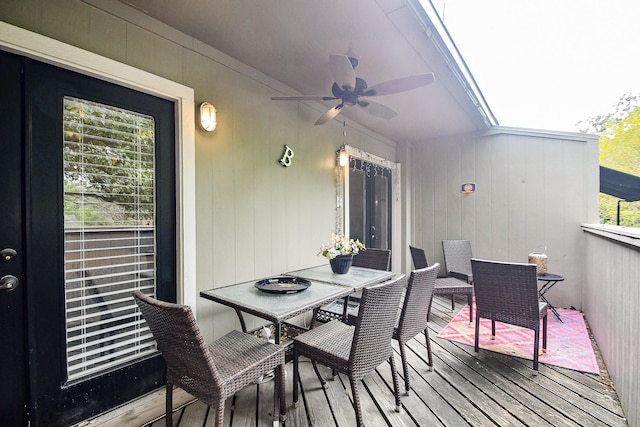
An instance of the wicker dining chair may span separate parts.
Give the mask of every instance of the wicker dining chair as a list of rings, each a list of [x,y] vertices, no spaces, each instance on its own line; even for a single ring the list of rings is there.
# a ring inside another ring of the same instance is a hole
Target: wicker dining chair
[[[251,335],[237,331],[232,331],[210,344],[206,344],[189,306],[164,302],[150,297],[139,291],[134,291],[133,295],[165,361],[167,370],[166,399],[166,426],[173,426],[172,413],[172,395],[173,385],[177,385],[215,410],[216,418],[215,426],[223,427],[225,400],[263,375],[276,370],[274,393],[274,425],[278,420],[277,401],[276,396],[279,396],[280,412],[280,420],[284,421],[286,417],[284,378],[285,348],[281,346],[267,342]]]
[[[446,276],[455,277],[468,283],[473,284],[473,278],[471,264],[472,252],[470,240],[443,240],[442,242],[443,252],[446,270]]]
[[[473,286],[466,281],[455,277],[441,277],[436,279],[434,293],[434,295],[441,295],[450,296],[452,311],[455,310],[455,295],[466,295],[470,311],[469,312],[469,322],[473,322]],[[422,248],[420,248],[409,246],[415,270],[416,269],[422,269],[428,267],[428,264],[425,252]],[[430,317],[430,309],[429,307],[428,318]]]
[[[364,289],[358,316],[354,327],[336,320],[326,323],[294,337],[294,374],[293,397],[294,405],[298,406],[299,358],[305,356],[316,362],[320,363],[349,377],[358,427],[363,426],[363,420],[357,383],[387,359],[390,363],[393,380],[396,405],[396,411],[400,410],[399,386],[391,342],[406,276],[402,275],[397,278],[386,282],[368,287]],[[320,377],[322,387],[326,385],[324,378]]]
[[[473,259],[471,261],[474,282],[476,309],[475,342],[475,352],[479,353],[479,340],[480,318],[490,319],[492,324],[492,338],[496,333],[495,321],[497,321],[534,330],[534,343],[533,366],[534,371],[538,371],[539,344],[540,338],[540,320],[542,319],[543,330],[542,337],[542,349],[546,352],[547,340],[547,315],[548,307],[547,303],[538,301],[537,273],[535,264],[513,263]]]
[[[430,267],[416,270],[411,272],[404,296],[404,299],[399,319],[393,334],[393,339],[397,340],[399,344],[405,383],[405,391],[408,396],[410,389],[410,384],[408,366],[405,346],[407,342],[421,332],[423,332],[425,337],[427,350],[428,361],[428,365],[432,370],[433,362],[427,323],[427,314],[430,309],[434,292],[436,278],[440,265],[436,263]]]

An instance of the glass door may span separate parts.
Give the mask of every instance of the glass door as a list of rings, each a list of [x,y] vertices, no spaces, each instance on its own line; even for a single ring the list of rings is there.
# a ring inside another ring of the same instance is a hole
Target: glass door
[[[0,237],[0,246],[17,250],[15,260],[3,262],[4,272],[19,279],[16,289],[0,296],[0,304],[10,302],[12,311],[3,311],[2,325],[17,325],[12,335],[2,334],[10,340],[12,363],[0,363],[3,383],[11,388],[12,406],[2,405],[2,420],[18,420],[5,425],[68,426],[96,415],[161,386],[165,382],[164,364],[130,294],[136,288],[170,302],[176,299],[175,111],[173,102],[22,57],[0,55],[3,78],[11,90],[2,90],[2,95],[16,98],[2,103],[3,118],[12,122],[2,131],[9,137],[2,142],[3,159],[12,166],[3,168],[11,191],[3,201],[11,206]]]
[[[372,162],[353,157],[350,157],[348,170],[349,230],[350,237],[359,239],[368,247],[386,249],[391,249],[391,220],[392,206],[391,202],[392,188],[392,170]]]

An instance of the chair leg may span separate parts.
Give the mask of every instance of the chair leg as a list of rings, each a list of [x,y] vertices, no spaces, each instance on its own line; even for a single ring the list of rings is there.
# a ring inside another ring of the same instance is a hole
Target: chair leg
[[[299,356],[294,343],[293,358],[293,402],[294,408],[298,408],[298,390],[300,378],[299,375]]]
[[[479,339],[480,319],[478,313],[476,309],[476,313],[475,320],[476,318],[475,329],[474,352],[478,353],[479,351]]]
[[[285,384],[284,365],[279,365],[276,369],[276,373],[274,391],[274,425],[277,425],[278,418],[277,417],[276,407],[276,403],[279,399],[280,414],[279,419],[284,422],[287,418],[286,403],[285,388]]]
[[[433,370],[433,363],[432,352],[431,348],[429,335],[428,328],[425,328],[423,332],[424,332],[426,344],[428,360],[428,365],[430,368],[430,370]]]
[[[468,296],[469,315],[469,322],[472,322],[473,318],[473,296],[474,295],[470,294]]]
[[[395,410],[396,412],[400,412],[401,404],[399,388],[399,384],[397,372],[396,368],[394,355],[392,354],[389,359],[391,367],[392,376],[394,384],[394,391],[396,407]],[[406,376],[405,379],[408,380],[408,376]],[[408,392],[408,387],[407,390]]]
[[[166,387],[166,401],[165,403],[166,409],[165,419],[166,423],[166,427],[173,427],[172,410],[172,394],[173,386],[171,383],[167,382]]]
[[[403,369],[404,378],[405,386],[405,395],[409,396],[410,392],[410,382],[409,377],[408,366],[406,358],[406,353],[405,344],[399,341],[400,352]]]
[[[356,423],[357,427],[364,427],[363,419],[362,418],[360,402],[358,389],[357,382],[354,378],[350,376],[350,381],[352,392],[353,400],[353,404],[356,416]]]
[[[547,318],[549,318],[545,315],[543,318],[543,352],[546,352],[547,346]]]
[[[535,340],[534,344],[533,365],[533,369],[534,371],[538,371],[538,359],[539,345],[540,331],[539,326],[538,324],[538,328],[535,329],[534,334],[534,340]]]
[[[455,294],[452,294],[451,297],[451,310],[454,311],[455,311]]]
[[[318,379],[321,384],[322,388],[325,389],[327,384],[325,379],[320,373],[315,360],[310,361]],[[334,369],[332,369],[332,380],[335,380],[335,376],[337,375],[337,371]]]
[[[223,427],[224,425],[224,417],[225,401],[221,399],[217,403],[216,407],[214,407],[215,412],[216,416],[215,427]]]
[[[492,339],[495,339],[496,332],[496,328],[495,321],[494,319],[491,320],[492,330],[492,334],[491,332]]]

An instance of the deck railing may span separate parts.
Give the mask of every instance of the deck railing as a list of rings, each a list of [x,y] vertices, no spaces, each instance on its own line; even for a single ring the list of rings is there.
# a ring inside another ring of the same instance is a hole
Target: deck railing
[[[585,232],[585,269],[583,295],[583,309],[596,340],[610,376],[615,386],[630,426],[640,426],[640,408],[637,404],[640,399],[640,363],[638,363],[640,344],[640,335],[637,331],[640,327],[640,230],[621,227],[596,225],[582,225]]]

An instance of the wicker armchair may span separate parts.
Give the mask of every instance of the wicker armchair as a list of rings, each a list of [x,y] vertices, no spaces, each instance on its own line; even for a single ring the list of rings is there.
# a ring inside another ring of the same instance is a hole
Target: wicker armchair
[[[299,356],[305,356],[316,362],[327,366],[349,377],[353,398],[353,403],[356,415],[357,426],[363,426],[363,421],[357,383],[387,359],[391,363],[397,412],[400,408],[399,388],[391,341],[401,297],[404,287],[404,274],[396,279],[366,288],[363,292],[359,313],[354,327],[336,320],[323,324],[300,335],[294,337],[294,377],[293,396],[294,406],[298,401],[299,365]],[[323,388],[327,382],[320,377]]]
[[[408,282],[398,323],[393,333],[393,339],[397,340],[399,344],[405,382],[405,391],[408,396],[410,389],[410,384],[405,344],[411,339],[421,332],[424,333],[426,342],[428,361],[428,367],[433,368],[433,362],[427,323],[427,314],[431,306],[434,290],[436,278],[440,265],[436,262],[433,266],[422,269],[412,271]]]
[[[470,308],[469,322],[473,322],[473,286],[466,281],[453,277],[443,277],[441,278],[437,278],[435,284],[434,295],[443,295],[450,296],[452,310],[455,310],[455,295],[466,295],[468,304]],[[415,269],[420,269],[428,267],[428,263],[424,249],[409,246]],[[429,307],[428,319],[430,315],[430,309]]]
[[[207,346],[204,341],[190,307],[156,300],[136,290],[133,295],[154,337],[166,363],[167,369],[166,400],[166,426],[173,426],[172,413],[172,393],[173,385],[178,386],[213,408],[216,414],[216,426],[223,427],[225,400],[266,373],[277,369],[275,393],[280,399],[280,420],[286,419],[286,409],[284,387],[285,348],[238,331],[232,331]],[[274,424],[278,419],[277,403],[274,399]]]
[[[480,318],[486,318],[492,320],[492,336],[495,336],[495,322],[497,321],[534,330],[534,343],[533,368],[537,373],[538,367],[538,359],[541,318],[543,326],[542,347],[546,351],[547,339],[547,304],[539,301],[538,296],[536,265],[532,264],[512,263],[471,259],[475,287],[476,305],[475,352],[479,352],[479,326]]]
[[[391,250],[385,249],[370,248],[360,251],[358,255],[353,257],[352,266],[361,267],[379,270],[391,271]],[[343,308],[345,303],[345,299],[341,299],[325,305],[316,311],[315,320],[323,323],[334,319],[343,320]],[[346,322],[350,324],[354,324],[357,314],[362,291],[358,290],[348,297],[346,304],[348,304],[348,317]]]

